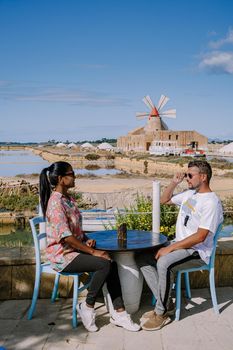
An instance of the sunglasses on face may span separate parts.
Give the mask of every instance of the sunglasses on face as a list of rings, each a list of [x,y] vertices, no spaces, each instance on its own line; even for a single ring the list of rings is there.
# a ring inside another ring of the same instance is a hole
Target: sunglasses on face
[[[70,171],[70,172],[65,173],[65,176],[70,176],[75,177],[75,175],[74,171]]]
[[[185,175],[185,179],[186,178],[192,179],[194,175],[190,173],[185,173],[184,177]]]

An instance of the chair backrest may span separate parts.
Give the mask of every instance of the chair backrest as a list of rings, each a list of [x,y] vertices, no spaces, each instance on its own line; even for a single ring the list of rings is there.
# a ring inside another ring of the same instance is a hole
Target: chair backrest
[[[216,253],[217,243],[219,236],[220,233],[222,228],[222,223],[220,223],[218,227],[214,236],[213,243],[213,251],[212,251],[209,263],[209,267],[212,268],[214,267],[215,261],[215,257]]]
[[[29,220],[33,237],[35,252],[36,260],[36,264],[40,265],[41,263],[41,256],[40,252],[44,247],[44,240],[46,240],[45,221],[45,220],[42,216],[38,216]],[[42,223],[43,225],[43,226],[41,225]],[[43,242],[43,244],[40,243]]]

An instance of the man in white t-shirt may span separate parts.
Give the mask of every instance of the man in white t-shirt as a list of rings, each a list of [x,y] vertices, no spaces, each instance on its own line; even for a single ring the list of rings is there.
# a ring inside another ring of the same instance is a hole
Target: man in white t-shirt
[[[188,165],[187,173],[177,173],[164,191],[161,197],[161,204],[175,204],[180,207],[176,225],[176,237],[175,241],[160,249],[154,253],[141,253],[136,255],[136,259],[137,263],[156,299],[155,309],[144,314],[141,319],[142,327],[145,330],[156,330],[161,328],[171,322],[170,316],[173,310],[169,304],[172,282],[172,278],[175,273],[181,266],[186,268],[208,264],[213,247],[213,237],[219,225],[223,220],[223,214],[221,202],[215,193],[211,191],[209,184],[212,174],[211,166],[205,161],[191,161]],[[174,195],[173,193],[175,189],[185,178],[187,182],[188,190]]]

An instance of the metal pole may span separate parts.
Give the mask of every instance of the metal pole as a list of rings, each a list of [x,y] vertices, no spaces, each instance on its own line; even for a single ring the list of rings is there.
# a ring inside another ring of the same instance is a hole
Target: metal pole
[[[160,182],[158,181],[153,181],[153,197],[152,216],[152,231],[156,233],[160,233]]]

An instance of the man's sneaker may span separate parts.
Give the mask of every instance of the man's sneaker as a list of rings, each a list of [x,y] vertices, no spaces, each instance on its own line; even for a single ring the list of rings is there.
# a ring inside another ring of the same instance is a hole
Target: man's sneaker
[[[144,330],[151,331],[158,330],[160,329],[171,322],[171,321],[170,317],[165,314],[164,315],[160,315],[154,314],[155,315],[145,321],[142,325],[142,329]]]
[[[121,327],[122,327],[127,330],[135,332],[139,331],[141,329],[140,325],[137,324],[133,322],[130,316],[126,311],[120,312],[118,312],[114,311],[110,318],[110,322],[115,325]]]
[[[141,325],[147,320],[154,317],[156,313],[154,312],[156,311],[153,310],[146,312],[141,316],[140,321]]]
[[[81,302],[83,303],[79,303],[76,308],[78,313],[80,316],[83,324],[86,329],[90,332],[96,332],[98,329],[95,323],[95,313],[94,308],[89,308],[86,304],[86,302]]]
[[[169,298],[168,306],[167,308],[166,315],[169,316],[173,316],[175,314],[176,308],[174,303],[172,299],[173,298]],[[140,319],[140,322],[143,323],[148,319],[152,317],[156,314],[155,310],[150,310],[152,311],[149,311],[143,314]]]

